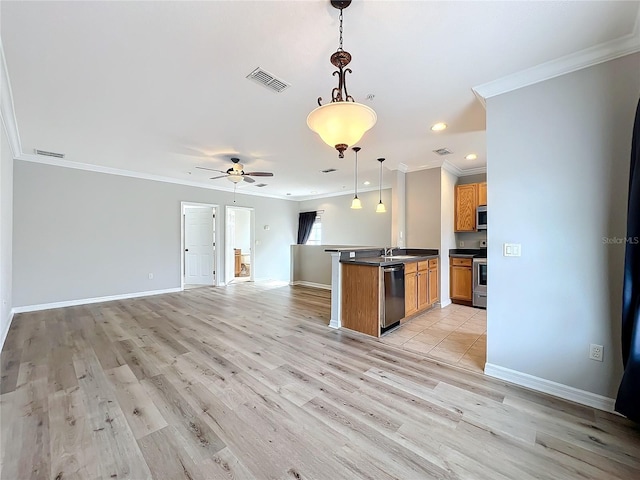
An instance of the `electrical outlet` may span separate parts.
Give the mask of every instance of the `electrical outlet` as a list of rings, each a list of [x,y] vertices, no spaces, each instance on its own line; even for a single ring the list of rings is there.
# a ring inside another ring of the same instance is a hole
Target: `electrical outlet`
[[[459,241],[459,245],[461,248],[464,247],[464,241]]]
[[[152,280],[154,277],[153,273],[149,273],[148,276],[149,280]]]
[[[355,252],[349,252],[349,258],[355,258]]]
[[[603,360],[603,345],[591,344],[590,343],[589,358],[590,359],[602,362]]]

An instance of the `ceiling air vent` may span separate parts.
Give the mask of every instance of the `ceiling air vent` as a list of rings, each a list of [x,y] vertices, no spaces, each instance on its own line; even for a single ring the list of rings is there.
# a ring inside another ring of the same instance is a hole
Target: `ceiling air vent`
[[[245,78],[247,78],[256,82],[275,92],[280,93],[291,85],[282,80],[277,78],[272,74],[258,67]]]
[[[65,156],[65,154],[40,150],[36,149],[34,149],[34,153],[38,155],[53,157],[63,159]]]
[[[256,187],[264,187],[268,185],[265,183],[259,183],[254,186]]]
[[[321,170],[321,172],[326,174],[327,173],[331,173],[337,171],[337,169],[333,168],[327,168],[329,169]]]
[[[442,148],[438,149],[433,151],[433,152],[441,156],[448,155],[452,154],[453,152],[446,148]]]

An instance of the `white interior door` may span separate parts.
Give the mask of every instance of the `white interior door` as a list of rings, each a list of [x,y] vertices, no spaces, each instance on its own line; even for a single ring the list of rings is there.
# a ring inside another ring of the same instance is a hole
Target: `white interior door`
[[[225,227],[225,284],[228,284],[232,282],[234,278],[235,266],[234,252],[235,236],[235,211],[232,207],[226,206]]]
[[[214,252],[215,244],[214,240],[215,214],[213,208],[209,207],[201,208],[186,208],[184,220],[185,224],[184,230],[185,234],[184,242],[185,244],[185,284],[206,285],[214,285],[215,257]]]

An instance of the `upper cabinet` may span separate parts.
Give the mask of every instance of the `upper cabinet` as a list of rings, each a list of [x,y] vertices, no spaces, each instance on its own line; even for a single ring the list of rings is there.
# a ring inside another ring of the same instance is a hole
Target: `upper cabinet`
[[[455,189],[455,231],[457,232],[476,231],[476,211],[478,203],[478,191],[477,184],[467,184],[465,185],[457,185]]]
[[[478,206],[487,204],[487,186],[486,182],[478,183],[458,185],[455,188],[455,218],[454,222],[455,228],[455,232],[470,232],[477,231],[476,220],[476,211]]]
[[[487,204],[487,182],[483,182],[478,184],[478,205],[481,206],[486,206]]]

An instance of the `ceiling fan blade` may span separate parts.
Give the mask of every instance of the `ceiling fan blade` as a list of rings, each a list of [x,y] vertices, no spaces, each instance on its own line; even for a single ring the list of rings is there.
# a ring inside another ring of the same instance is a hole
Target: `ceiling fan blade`
[[[223,173],[225,173],[227,172],[216,169],[209,168],[205,167],[197,166],[194,168],[201,169],[211,171]]]
[[[255,183],[255,180],[251,178],[246,176],[246,175],[247,174],[243,175],[243,180],[248,183]]]
[[[246,175],[251,176],[266,177],[272,177],[274,174],[270,172],[251,172],[243,174]]]
[[[209,178],[211,179],[215,179],[224,178],[228,176],[229,175],[224,174],[226,175],[224,175],[214,177]]]

